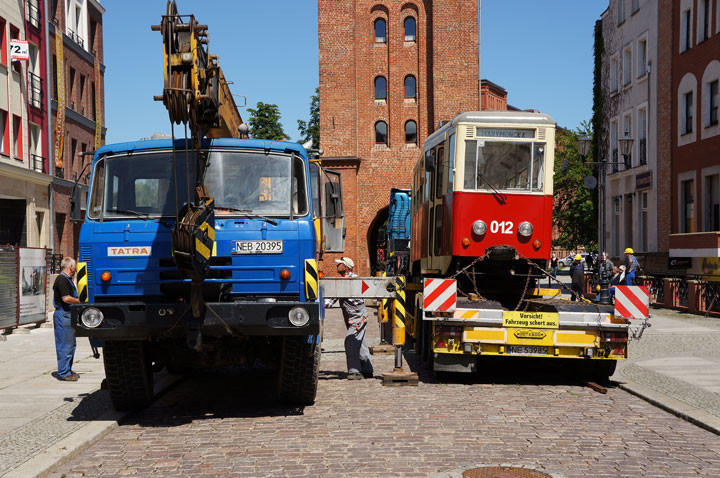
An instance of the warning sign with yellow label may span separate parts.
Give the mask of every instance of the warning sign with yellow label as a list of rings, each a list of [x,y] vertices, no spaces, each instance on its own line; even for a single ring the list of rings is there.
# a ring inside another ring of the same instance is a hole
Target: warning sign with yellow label
[[[505,311],[503,313],[503,327],[514,327],[519,328],[523,327],[532,328],[540,328],[557,329],[559,326],[559,313],[539,312]]]

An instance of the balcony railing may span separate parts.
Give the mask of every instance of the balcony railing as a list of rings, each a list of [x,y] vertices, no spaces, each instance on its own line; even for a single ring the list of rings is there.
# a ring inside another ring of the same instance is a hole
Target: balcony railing
[[[639,165],[643,165],[647,164],[647,142],[646,138],[641,138],[639,142]]]
[[[31,72],[28,72],[28,103],[29,105],[43,110],[43,99],[44,95],[43,90],[43,79]]]
[[[612,170],[611,168],[612,173],[614,173],[618,172],[618,162],[619,152],[617,148],[612,150]]]
[[[25,10],[26,14],[26,21],[31,25],[37,28],[40,28],[41,22],[41,12],[39,6],[39,0],[26,0],[26,6]]]
[[[77,34],[77,33],[70,29],[67,29],[66,32],[67,36],[82,48],[84,48],[84,39]]]
[[[35,154],[31,154],[31,162],[34,171],[45,173],[45,169],[44,164],[45,162],[43,157]]]

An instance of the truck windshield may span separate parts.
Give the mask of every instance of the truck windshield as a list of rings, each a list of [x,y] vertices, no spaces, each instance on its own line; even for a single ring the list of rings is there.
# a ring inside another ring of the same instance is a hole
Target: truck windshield
[[[304,162],[298,157],[248,152],[214,150],[209,153],[209,165],[205,177],[205,183],[220,215],[302,216],[308,213],[306,184]],[[176,213],[187,201],[188,191],[194,189],[194,156],[189,158],[192,177],[186,182],[185,153],[177,154],[174,175],[171,151],[115,156],[100,160],[95,167],[90,203],[90,217],[99,218],[101,210],[105,219],[120,217],[146,215],[151,217],[164,216],[176,217]],[[177,208],[176,203],[176,182],[177,178]]]
[[[466,142],[464,188],[473,190],[484,189],[539,191],[543,191],[544,169],[544,143],[521,142],[484,141],[470,140]]]

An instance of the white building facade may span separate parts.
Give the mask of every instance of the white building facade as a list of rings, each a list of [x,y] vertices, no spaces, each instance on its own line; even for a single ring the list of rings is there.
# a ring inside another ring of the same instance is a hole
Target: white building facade
[[[621,164],[608,166],[605,207],[606,215],[606,244],[611,257],[622,258],[624,249],[631,246],[638,254],[658,252],[658,218],[657,214],[658,190],[658,119],[658,80],[652,68],[657,64],[658,40],[658,2],[654,0],[610,0],[608,9],[601,15],[604,46],[602,85],[606,134],[602,137],[604,159]],[[621,154],[620,141],[624,136],[634,138],[631,153],[625,157]]]

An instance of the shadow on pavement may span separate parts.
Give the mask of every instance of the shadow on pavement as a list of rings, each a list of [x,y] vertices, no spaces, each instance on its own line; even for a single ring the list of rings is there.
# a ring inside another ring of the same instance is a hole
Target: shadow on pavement
[[[292,416],[304,414],[304,407],[285,406],[278,401],[275,393],[276,387],[275,375],[271,371],[233,367],[228,367],[201,371],[186,375],[175,388],[159,398],[149,407],[130,415],[121,421],[121,425],[137,425],[147,427],[174,427],[184,425],[197,420],[235,418]]]
[[[411,349],[406,349],[403,354],[405,363],[411,371],[416,372],[421,383],[430,384],[444,383],[457,384],[506,384],[535,386],[544,385],[584,386],[585,381],[589,380],[585,366],[589,364],[584,360],[531,358],[525,357],[479,357],[477,371],[473,373],[437,372],[427,370],[417,353]],[[608,388],[616,388],[619,384],[612,381],[600,384]]]

